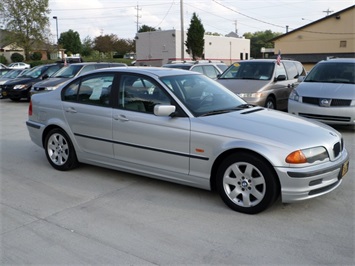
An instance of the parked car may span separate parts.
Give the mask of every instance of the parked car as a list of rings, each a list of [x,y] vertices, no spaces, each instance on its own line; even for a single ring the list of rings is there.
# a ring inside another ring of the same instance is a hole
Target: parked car
[[[306,71],[301,63],[297,61],[287,60],[283,60],[279,63],[273,59],[257,59],[253,60],[247,60],[234,63],[219,77],[217,81],[242,98],[251,104],[262,106],[272,109],[287,110],[288,98],[292,90],[298,83],[298,77],[306,75]]]
[[[50,93],[33,95],[29,107],[29,115],[26,124],[32,141],[43,148],[49,163],[57,170],[69,170],[75,168],[81,162],[128,172],[206,189],[216,188],[224,202],[234,210],[251,214],[263,211],[278,198],[281,193],[282,202],[291,202],[313,198],[328,193],[339,186],[348,168],[349,157],[340,133],[325,124],[312,122],[290,114],[250,105],[215,81],[199,73],[175,69],[143,67],[123,67],[97,70],[77,77]],[[195,88],[185,87],[185,83],[195,84]]]
[[[8,68],[15,69],[27,69],[32,67],[30,65],[23,62],[14,62],[16,63],[12,63],[8,65]]]
[[[172,68],[176,68],[193,71],[201,73],[213,79],[217,79],[218,75],[222,74],[224,70],[225,70],[229,67],[226,64],[220,61],[215,62],[206,60],[198,61],[192,61],[188,62],[182,61],[177,61],[173,63],[165,64],[164,63],[163,67]]]
[[[6,69],[9,68],[5,65],[1,63],[0,64],[0,69]]]
[[[8,72],[1,77],[0,78],[0,85],[2,85],[6,83],[8,81],[18,77],[21,73],[27,71],[25,70],[17,69],[13,69]],[[2,93],[2,89],[0,86],[0,99],[2,99],[3,98]]]
[[[5,74],[12,70],[12,69],[7,68],[4,68],[0,69],[0,77],[4,76]]]
[[[355,125],[355,58],[350,59],[333,59],[322,61],[315,65],[303,81],[294,89],[290,95],[288,103],[289,108],[288,111],[293,114],[331,124]]]
[[[54,90],[62,84],[70,79],[81,75],[90,71],[102,68],[113,67],[124,66],[128,66],[123,63],[108,63],[102,62],[98,63],[92,62],[87,63],[78,63],[72,64],[65,66],[54,74],[48,79],[39,82],[33,85],[30,92],[31,95],[38,93],[51,91]]]
[[[18,101],[23,98],[30,99],[30,92],[32,85],[36,83],[41,80],[47,79],[49,77],[58,70],[63,67],[63,64],[46,64],[48,65],[43,65],[33,68],[28,72],[22,76],[9,81],[2,85],[0,85],[2,95],[4,98],[7,97],[14,101]]]

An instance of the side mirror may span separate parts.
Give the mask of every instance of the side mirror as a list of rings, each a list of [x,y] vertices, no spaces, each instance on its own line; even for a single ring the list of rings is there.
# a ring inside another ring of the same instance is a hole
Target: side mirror
[[[278,77],[274,80],[277,81],[281,81],[286,80],[286,75],[281,75],[277,76]]]
[[[154,114],[157,116],[169,116],[173,114],[176,110],[176,107],[172,105],[162,105],[158,104],[154,106]]]
[[[45,79],[49,78],[48,74],[46,74],[42,76],[42,80],[46,80]]]

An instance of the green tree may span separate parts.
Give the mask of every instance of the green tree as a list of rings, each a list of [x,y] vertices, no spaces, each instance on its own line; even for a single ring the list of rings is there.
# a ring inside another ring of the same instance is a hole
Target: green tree
[[[200,19],[197,16],[195,12],[194,11],[192,18],[190,22],[190,25],[187,31],[187,39],[185,42],[185,44],[187,48],[186,52],[192,55],[193,60],[197,60],[199,58],[203,58],[204,44],[204,37],[205,31]]]
[[[23,62],[24,60],[23,54],[22,56],[20,53],[13,53],[11,56],[12,63],[13,62]]]
[[[150,27],[150,26],[143,24],[145,25],[140,26],[138,31],[139,33],[144,32],[156,31],[157,30],[153,27]]]
[[[1,15],[4,21],[5,29],[13,33],[8,37],[10,38],[6,41],[15,43],[24,49],[26,60],[30,59],[30,52],[36,42],[41,41],[45,41],[47,32],[49,32],[48,28],[49,24],[48,13],[49,15],[48,0],[1,0],[2,3],[0,9]]]
[[[243,35],[246,39],[250,39],[250,51],[251,57],[256,58],[260,58],[262,57],[261,48],[263,47],[268,48],[272,48],[274,47],[274,43],[269,41],[272,39],[282,34],[283,33],[277,33],[270,31],[272,30],[267,30],[265,31],[260,31],[253,33],[246,33]]]
[[[93,52],[93,40],[88,36],[84,38],[82,42],[82,48],[81,55],[84,56],[90,56]]]
[[[79,33],[71,29],[66,32],[61,33],[60,37],[58,41],[58,42],[66,51],[68,53],[76,54],[81,52],[82,48],[82,44],[81,42]]]
[[[133,40],[129,39],[118,39],[115,45],[115,50],[117,53],[118,54],[123,55],[127,53],[135,51],[135,42]]]
[[[113,52],[117,50],[117,44],[118,38],[115,34],[112,34],[108,35],[102,35],[95,38],[93,43],[94,43],[93,49],[98,51],[102,54],[105,54]]]

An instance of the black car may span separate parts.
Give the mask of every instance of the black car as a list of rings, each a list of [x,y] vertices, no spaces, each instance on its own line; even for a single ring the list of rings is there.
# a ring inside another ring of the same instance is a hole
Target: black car
[[[50,78],[43,81],[37,82],[39,83],[34,84],[30,92],[31,95],[38,93],[46,92],[54,90],[69,79],[79,76],[90,71],[102,68],[128,66],[123,63],[116,63],[94,62],[88,62],[86,63],[76,63],[68,65],[64,67],[51,76]]]
[[[2,85],[0,85],[2,96],[4,98],[9,98],[14,101],[18,101],[23,98],[30,99],[30,92],[32,85],[51,76],[54,73],[64,66],[63,64],[48,64],[46,65],[42,65],[34,68],[25,74],[18,78],[12,79],[14,80],[9,81]]]

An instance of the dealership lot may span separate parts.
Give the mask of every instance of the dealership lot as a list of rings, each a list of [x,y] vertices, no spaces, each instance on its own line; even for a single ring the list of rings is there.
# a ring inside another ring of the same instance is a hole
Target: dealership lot
[[[0,264],[113,264],[117,265],[216,264],[301,264],[306,265],[321,264],[354,265],[355,235],[354,220],[355,132],[352,127],[336,127],[344,136],[345,143],[350,154],[350,168],[340,187],[327,195],[295,204],[283,204],[279,201],[265,212],[252,216],[230,211],[215,193],[96,167],[84,165],[73,171],[61,172],[54,170],[47,161],[43,150],[30,141],[25,124],[27,117],[28,102],[15,102],[5,99],[0,101],[0,151],[0,208],[1,212],[0,227]]]

